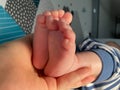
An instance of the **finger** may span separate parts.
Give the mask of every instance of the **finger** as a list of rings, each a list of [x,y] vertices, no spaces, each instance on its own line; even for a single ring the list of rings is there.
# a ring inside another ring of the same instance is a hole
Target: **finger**
[[[91,68],[85,67],[84,68],[80,68],[79,70],[72,72],[58,78],[57,80],[58,86],[58,90],[64,90],[61,88],[74,88],[79,86],[79,87],[83,85],[83,84],[82,80],[91,75]],[[76,82],[79,82],[77,85]],[[78,86],[78,84],[79,84],[79,85]]]
[[[57,90],[57,88],[56,79],[51,77],[44,77],[45,80],[47,84],[48,90]]]
[[[81,86],[83,86],[94,81],[95,81],[96,78],[95,75],[91,75],[87,77],[80,81],[84,84]]]
[[[95,80],[95,76],[93,75],[91,75],[87,77],[82,80],[77,82],[72,85],[74,87],[72,88],[77,88],[78,87],[84,86],[94,81]],[[82,86],[80,86],[80,85],[81,85]]]

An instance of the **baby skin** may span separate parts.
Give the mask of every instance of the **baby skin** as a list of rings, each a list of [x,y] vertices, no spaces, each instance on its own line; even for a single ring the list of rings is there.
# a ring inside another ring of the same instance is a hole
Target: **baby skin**
[[[46,12],[41,15],[38,16],[36,25],[35,30],[34,38],[33,43],[33,65],[38,69],[44,69],[44,73],[49,76],[55,77],[59,77],[60,76],[78,69],[79,68],[85,66],[87,66],[86,62],[84,61],[86,56],[83,55],[84,59],[79,60],[79,58],[75,52],[76,47],[75,42],[75,34],[72,29],[70,25],[69,24],[71,23],[72,19],[72,15],[69,13],[64,13],[64,11],[60,10],[56,11],[50,11]]]

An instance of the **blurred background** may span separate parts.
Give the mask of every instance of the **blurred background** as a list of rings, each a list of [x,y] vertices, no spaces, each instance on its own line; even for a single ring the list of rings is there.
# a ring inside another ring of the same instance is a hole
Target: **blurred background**
[[[65,10],[66,12],[68,11],[72,13],[73,15],[73,20],[71,24],[72,27],[75,32],[77,37],[76,42],[77,44],[84,39],[84,38],[89,37],[102,40],[106,40],[106,39],[119,41],[120,35],[120,9],[119,11],[120,5],[120,0],[0,0],[0,43],[3,43],[8,41],[13,40],[17,38],[20,38],[28,34],[30,34],[34,32],[35,20],[36,15],[40,14],[41,13],[46,10],[61,9]]]

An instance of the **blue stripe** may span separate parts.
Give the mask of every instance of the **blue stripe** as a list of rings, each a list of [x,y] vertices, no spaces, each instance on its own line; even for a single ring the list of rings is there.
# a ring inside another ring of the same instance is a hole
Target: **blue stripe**
[[[15,39],[24,37],[24,35],[20,35],[18,36],[6,38],[2,40],[0,40],[0,44],[10,41],[15,40]]]
[[[21,37],[25,36],[25,32],[23,30],[16,22],[5,10],[6,9],[3,9],[0,5],[0,43],[2,43],[16,39]]]
[[[17,24],[14,22],[2,22],[1,24],[0,22],[0,26],[1,28],[6,27],[6,23],[9,27],[11,25],[12,26]],[[0,30],[1,30],[1,29],[0,28]]]
[[[23,34],[21,33],[23,32],[14,32],[16,33],[5,34],[7,35],[4,34],[0,36],[0,40],[5,38],[6,36],[6,38],[15,37]]]
[[[118,78],[113,80],[112,80],[108,82],[104,82],[97,84],[94,85],[96,88],[104,86],[111,84],[111,83],[116,81]]]
[[[119,88],[120,88],[120,80],[113,84],[110,87],[106,88],[106,90],[112,90],[112,88],[114,88],[116,86],[119,85]],[[119,89],[120,90],[120,89]]]

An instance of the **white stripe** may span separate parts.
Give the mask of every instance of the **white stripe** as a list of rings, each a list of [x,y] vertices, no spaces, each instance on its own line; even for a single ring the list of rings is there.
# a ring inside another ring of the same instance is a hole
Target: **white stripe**
[[[12,20],[10,19],[14,20],[10,17],[2,17],[1,19],[0,17],[1,20],[5,19],[9,20],[8,19]]]
[[[14,27],[19,26],[17,25],[12,25],[10,26],[5,27],[7,26],[4,27],[0,27],[1,31],[3,29]]]
[[[86,40],[85,40],[81,46],[79,47],[81,48],[85,46],[83,45],[85,45],[90,41],[92,40],[88,39]]]
[[[118,85],[111,89],[112,90],[118,90],[119,89],[120,90],[120,84],[118,84]]]
[[[102,88],[103,90],[108,88],[120,80],[120,78],[119,78],[113,82],[111,82],[111,83],[104,86],[102,86]]]
[[[7,24],[15,24],[17,23],[13,21],[11,22],[6,22],[0,23],[0,25]]]

